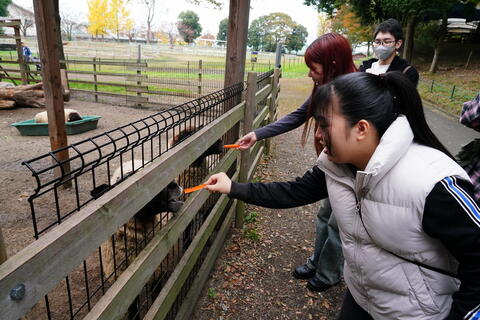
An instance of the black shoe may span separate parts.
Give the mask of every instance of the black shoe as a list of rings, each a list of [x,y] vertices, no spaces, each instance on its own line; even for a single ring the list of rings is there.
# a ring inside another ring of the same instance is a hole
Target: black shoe
[[[311,291],[318,292],[323,292],[329,289],[335,285],[329,285],[324,283],[314,276],[308,280],[306,287]]]
[[[293,269],[295,270],[292,273],[293,276],[298,279],[309,279],[314,276],[316,271],[315,269],[312,269],[306,264]]]

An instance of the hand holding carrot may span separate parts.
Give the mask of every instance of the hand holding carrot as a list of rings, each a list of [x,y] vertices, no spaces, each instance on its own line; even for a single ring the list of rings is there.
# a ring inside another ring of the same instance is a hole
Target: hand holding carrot
[[[244,136],[238,141],[238,144],[240,144],[239,150],[243,151],[248,149],[254,145],[256,143],[257,139],[255,132],[254,133],[253,131],[248,133]]]
[[[225,173],[221,172],[222,173],[215,174],[210,177],[205,184],[206,184],[205,189],[209,190],[211,192],[217,192],[225,194],[229,194],[231,190],[231,187],[232,183],[230,179]]]

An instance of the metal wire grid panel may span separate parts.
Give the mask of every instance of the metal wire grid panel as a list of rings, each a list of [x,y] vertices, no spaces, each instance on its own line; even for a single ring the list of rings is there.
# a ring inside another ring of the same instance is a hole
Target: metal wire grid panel
[[[29,197],[35,238],[39,236],[53,226],[60,223],[71,214],[77,211],[96,196],[90,193],[103,184],[109,189],[157,158],[191,134],[215,119],[234,105],[230,102],[243,91],[244,85],[240,83],[229,88],[217,91],[209,95],[202,97],[98,135],[70,145],[65,148],[50,152],[22,163],[30,169],[37,184],[34,194]],[[58,154],[66,149],[70,153],[70,159],[62,162],[58,160]],[[171,139],[189,128],[193,128],[188,135],[177,141]],[[58,178],[53,175],[55,171],[62,172]],[[55,209],[52,215],[51,208],[48,204],[53,204]],[[70,172],[66,173],[64,169],[69,164]],[[72,183],[71,189],[64,187]],[[54,201],[45,201],[49,197]],[[111,178],[118,178],[114,182]],[[115,169],[119,170],[115,175]]]
[[[70,87],[77,96],[82,99],[99,101],[109,103],[112,99],[118,104],[147,106],[164,108],[169,106],[173,106],[215,91],[223,87],[225,68],[225,62],[204,61],[200,60],[192,61],[176,61],[146,60],[136,61],[128,60],[96,58],[92,60],[67,60]],[[256,64],[255,72],[267,72],[271,67],[267,64]]]
[[[142,168],[188,136],[175,140],[180,134],[193,128],[188,134],[192,134],[202,126],[207,124],[236,105],[245,85],[241,83],[107,132],[68,146],[71,158],[65,162],[58,161],[58,150],[24,162],[32,172],[37,184],[34,194],[29,198],[35,239],[39,237],[45,232],[62,221],[88,203]],[[45,297],[45,302],[37,304],[28,314],[27,318],[68,319],[78,319],[85,315],[154,236],[169,220],[174,215],[170,212],[163,212],[146,217],[136,215],[73,271],[53,290]],[[138,319],[146,312],[195,236],[219,195],[212,195],[192,220],[130,308],[127,319]],[[201,183],[211,169],[218,163],[223,154],[213,154],[202,160],[201,166],[187,168],[178,179],[186,187]],[[233,143],[238,137],[238,125],[221,137],[225,143]],[[67,174],[63,169],[68,161],[72,170]],[[63,174],[59,177],[53,177],[55,169]],[[100,188],[100,194],[91,192]],[[187,284],[182,290],[188,290]]]

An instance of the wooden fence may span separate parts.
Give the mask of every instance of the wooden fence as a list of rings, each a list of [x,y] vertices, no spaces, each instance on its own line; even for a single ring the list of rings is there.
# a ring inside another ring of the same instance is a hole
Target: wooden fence
[[[7,319],[18,319],[22,317],[54,288],[117,230],[155,196],[148,190],[164,188],[209,146],[233,127],[241,123],[245,133],[276,119],[278,100],[280,69],[275,69],[274,74],[263,80],[264,84],[259,90],[256,73],[249,72],[245,97],[231,109],[176,146],[98,199],[87,204],[76,213],[15,255],[11,257],[0,265],[0,303],[1,317]],[[188,277],[202,254],[202,263],[197,269],[197,274],[172,318],[178,319],[187,319],[194,306],[233,221],[242,228],[244,216],[244,205],[223,195],[218,200],[147,312],[144,319],[163,319],[172,317],[171,309]],[[203,190],[188,197],[180,212],[161,229],[98,301],[89,310],[84,319],[117,319],[122,317],[185,229],[210,194]],[[250,151],[242,152],[231,148],[210,173],[225,171],[237,162],[236,168],[232,174],[233,180],[246,181],[251,179],[264,152],[268,152],[270,145],[268,141],[260,141]],[[205,253],[208,244],[209,251]]]
[[[147,60],[139,59],[135,61],[93,58],[91,59],[71,59],[63,61],[67,67],[68,85],[72,93],[80,96],[84,99],[91,99],[95,102],[108,102],[116,104],[140,106],[156,106],[167,107],[177,105],[189,100],[197,98],[222,88],[224,81],[224,62],[209,62],[201,60],[191,61],[171,61]],[[0,80],[11,80],[14,84],[41,81],[41,72],[35,63],[22,64],[17,61],[0,59]],[[249,62],[248,71],[264,72],[271,69],[270,64]]]

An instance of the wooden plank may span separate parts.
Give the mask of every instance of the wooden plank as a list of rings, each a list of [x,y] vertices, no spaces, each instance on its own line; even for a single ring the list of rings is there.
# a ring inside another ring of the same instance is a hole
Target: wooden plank
[[[127,102],[142,103],[147,103],[149,102],[149,98],[144,96],[142,97],[143,96],[138,97],[140,96],[125,95],[126,99]]]
[[[22,71],[19,69],[15,69],[5,68],[0,69],[3,71],[7,71],[12,72],[19,73]],[[41,72],[40,71],[32,70],[28,70],[27,73],[32,74],[41,74]]]
[[[159,295],[152,304],[149,310],[143,319],[146,320],[161,320],[165,319],[180,292],[185,281],[193,268],[205,245],[217,224],[230,199],[224,193],[220,198],[210,214],[202,225],[189,247],[182,257],[172,274],[162,289]]]
[[[269,84],[268,84],[256,93],[255,100],[255,104],[257,104],[264,100],[271,92],[272,86]]]
[[[96,96],[97,95],[102,95],[106,96],[115,97],[125,98],[126,95],[124,94],[113,93],[105,92],[97,91],[99,92],[94,92]],[[92,94],[92,91],[88,90],[76,89],[73,88],[72,87],[71,92],[75,92],[88,94]]]
[[[99,65],[122,66],[131,67],[147,67],[147,63],[129,62],[116,61],[96,60],[97,61],[89,60],[62,60],[59,62],[63,63],[72,64],[83,64],[94,65],[92,64]]]
[[[91,75],[95,75],[102,76],[100,75],[106,76],[117,77],[121,77],[123,78],[133,76],[133,77],[137,77],[137,75],[125,73],[102,72],[94,71],[96,70],[90,71],[89,71],[69,70],[68,69],[68,73],[71,74],[80,74]],[[91,67],[95,67],[97,65],[95,64]]]
[[[243,119],[242,124],[242,136],[243,136],[252,131],[253,122],[254,118],[254,113],[256,108],[255,97],[256,93],[256,89],[257,73],[253,72],[249,72],[247,79],[247,87],[245,99],[245,107]],[[239,182],[244,183],[248,181],[247,176],[248,176],[249,156],[249,152],[242,152],[240,156],[240,163]],[[236,209],[235,226],[237,228],[243,228],[245,209],[245,202],[239,201]]]
[[[251,165],[248,174],[248,181],[250,181],[252,179],[258,165],[263,156],[264,152],[264,146],[262,145],[257,151],[257,152],[255,155],[255,157],[251,163]]]
[[[21,22],[20,20],[14,21],[13,20],[10,22],[0,22],[0,27],[15,27],[15,26],[19,27],[21,26]]]
[[[220,228],[212,245],[190,288],[176,316],[175,320],[180,320],[189,319],[196,305],[196,303],[208,278],[216,260],[218,255],[219,254],[231,227],[233,221],[237,200],[234,200],[233,204],[226,217],[224,222]]]
[[[136,179],[127,179],[95,201],[90,203],[68,219],[0,265],[0,309],[4,318],[11,319],[17,319],[21,317],[85,259],[92,252],[96,250],[104,241],[154,197],[158,191],[162,189],[204,152],[203,146],[209,146],[217,140],[227,131],[241,120],[244,110],[244,104],[242,103],[204,127],[181,144],[173,148],[144,168],[136,173]],[[26,288],[25,298],[20,301],[13,301],[9,296],[9,291],[18,283],[23,283]]]
[[[4,34],[0,34],[0,38],[9,39],[21,40],[22,39],[21,36],[17,35],[10,35]]]
[[[188,198],[181,210],[177,213],[170,223],[163,227],[159,232],[121,275],[103,297],[98,302],[83,320],[106,319],[113,319],[120,318],[123,314],[127,312],[129,306],[134,300],[153,273],[158,267],[168,253],[172,245],[176,243],[178,239],[199,210],[210,195],[208,191],[203,190]],[[239,150],[231,150],[222,160],[214,171],[216,172],[225,171],[232,165],[236,158]],[[190,248],[194,248],[194,243],[191,243]],[[220,199],[217,203],[221,203]]]
[[[1,74],[0,79],[17,80],[23,80],[19,77],[7,76],[2,75]],[[34,82],[38,83],[43,81],[40,79],[29,79],[30,82]]]
[[[272,85],[271,96],[267,104],[269,108],[269,117],[267,123],[268,124],[273,123],[275,120],[275,113],[277,109],[277,104],[275,103],[277,100],[279,88],[279,78],[281,70],[279,68],[275,68],[274,71],[273,77],[271,77],[271,87]],[[266,139],[265,151],[268,156],[270,153],[271,143],[271,139]]]
[[[60,32],[52,21],[55,21],[55,11],[54,0],[34,0],[35,21],[36,25],[39,53],[42,66],[43,86],[45,97],[45,102],[49,123],[48,127],[51,149],[52,151],[64,148],[64,150],[55,154],[58,161],[63,162],[69,159],[68,142],[65,123],[63,92],[61,82],[59,58],[59,52],[57,42],[57,32]],[[55,169],[55,176],[67,178],[70,171],[70,162],[65,162],[62,166]]]
[[[5,261],[7,260],[6,245],[4,240],[2,230],[0,226],[0,265]]]
[[[229,5],[229,14],[228,21],[226,63],[225,72],[224,87],[229,87],[244,80],[246,54],[247,40],[248,26],[250,6],[250,0],[230,0]]]
[[[125,81],[147,81],[148,79],[148,75],[146,74],[126,74],[125,77]]]
[[[149,94],[155,94],[167,96],[171,96],[192,98],[198,98],[202,96],[196,93],[185,93],[172,91],[162,90],[154,90],[146,89],[142,88],[128,87],[126,92],[139,92]]]
[[[254,121],[253,120],[252,130],[254,130],[260,127],[268,115],[269,111],[268,105],[266,105],[256,117]]]
[[[23,49],[21,45],[21,39],[20,30],[18,26],[16,26],[15,28],[14,26],[14,31],[16,42],[17,49],[17,53],[20,70],[22,80],[22,84],[28,84],[26,70],[27,68],[25,62],[25,58],[23,54]]]
[[[69,79],[69,82],[74,83],[97,85],[111,86],[116,87],[125,87],[129,86],[123,83],[104,82],[98,82],[93,81],[85,80]]]

